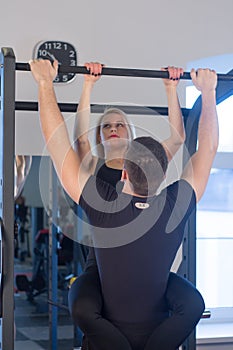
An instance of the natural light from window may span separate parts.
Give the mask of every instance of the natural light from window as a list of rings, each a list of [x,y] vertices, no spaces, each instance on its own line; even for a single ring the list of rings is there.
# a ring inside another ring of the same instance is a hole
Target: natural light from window
[[[212,169],[205,193],[198,205],[197,211],[197,287],[203,295],[206,304],[206,308],[233,308],[233,279],[228,277],[233,276],[233,176],[233,169],[227,163],[218,168]],[[222,102],[217,107],[219,122],[220,138],[219,142],[218,155],[222,156],[224,152],[232,153],[233,158],[233,95]],[[186,88],[186,107],[191,109],[200,93],[192,85]]]
[[[225,100],[217,105],[217,109],[219,117],[219,145],[218,152],[233,152],[233,96],[231,96]],[[191,108],[198,97],[200,93],[194,86],[190,86],[186,88],[186,107]]]

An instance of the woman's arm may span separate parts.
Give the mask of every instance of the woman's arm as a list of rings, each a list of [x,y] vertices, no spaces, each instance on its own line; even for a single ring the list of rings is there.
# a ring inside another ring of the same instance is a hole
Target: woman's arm
[[[161,70],[168,70],[170,79],[163,79],[167,96],[168,104],[168,116],[170,128],[170,137],[164,141],[162,143],[166,151],[169,162],[170,161],[183,143],[185,139],[185,133],[182,114],[178,97],[177,92],[177,86],[179,82],[180,78],[183,74],[183,68],[170,67]]]
[[[89,170],[94,166],[93,161],[94,159],[92,154],[89,140],[88,136],[90,119],[91,110],[90,109],[90,103],[91,93],[93,88],[95,84],[100,78],[101,73],[102,69],[102,65],[100,63],[96,63],[90,62],[92,63],[85,63],[85,67],[90,71],[90,74],[84,75],[84,81],[81,95],[77,111],[74,128],[74,138],[75,148],[81,162],[85,159],[85,164]]]

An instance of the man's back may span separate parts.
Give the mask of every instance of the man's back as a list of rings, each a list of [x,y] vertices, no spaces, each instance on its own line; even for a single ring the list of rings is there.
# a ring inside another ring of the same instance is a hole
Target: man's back
[[[160,195],[147,198],[133,196],[123,193],[117,195],[115,189],[99,179],[92,176],[88,181],[79,203],[85,211],[93,228],[93,237],[98,267],[100,276],[105,308],[105,314],[108,319],[124,322],[140,322],[155,321],[155,317],[167,317],[164,300],[164,296],[169,272],[177,251],[182,241],[185,223],[195,205],[195,196],[193,190],[189,184],[183,180],[176,182],[162,191]],[[95,209],[93,209],[93,198],[96,194]],[[182,198],[186,198],[185,205]],[[95,194],[95,188],[99,189]]]

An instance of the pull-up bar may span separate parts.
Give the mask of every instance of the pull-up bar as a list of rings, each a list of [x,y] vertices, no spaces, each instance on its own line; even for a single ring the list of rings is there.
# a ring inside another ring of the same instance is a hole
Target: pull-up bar
[[[141,77],[142,78],[165,78],[165,79],[169,77],[169,73],[167,71],[153,70],[140,69],[124,68],[116,68],[102,67],[102,75],[115,76]],[[90,74],[90,73],[85,66],[76,66],[72,67],[68,66],[64,66],[60,65],[59,68],[59,73],[63,73],[86,74]],[[16,70],[23,71],[30,71],[30,67],[29,63],[16,63]],[[217,74],[218,80],[225,81],[233,81],[233,74]],[[184,72],[180,79],[192,80],[189,72]]]

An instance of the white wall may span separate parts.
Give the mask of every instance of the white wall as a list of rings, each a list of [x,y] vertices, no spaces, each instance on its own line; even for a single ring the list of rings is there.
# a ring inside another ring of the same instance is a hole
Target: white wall
[[[187,67],[188,62],[197,60],[201,58],[232,53],[232,22],[233,0],[214,1],[210,0],[179,0],[175,1],[167,0],[147,0],[139,2],[123,0],[113,1],[107,0],[52,1],[7,0],[1,8],[0,35],[0,47],[13,47],[17,62],[27,62],[31,57],[35,44],[42,40],[63,40],[71,43],[78,49],[79,65],[83,65],[84,61],[98,60],[110,67],[126,67],[150,69],[160,69],[161,66],[172,65]],[[161,80],[157,79],[122,78],[104,76],[93,93],[92,102],[107,103],[117,102],[125,104],[137,104],[166,106],[166,99]],[[17,114],[16,131],[16,153],[23,153],[40,154],[43,143],[40,133],[37,113],[21,112]],[[16,100],[24,100],[33,101],[37,98],[36,86],[29,72],[17,72],[17,79]],[[82,76],[78,76],[71,84],[56,87],[59,102],[77,102],[79,97],[82,83]],[[183,87],[187,82],[181,81],[180,90],[184,91]],[[25,133],[26,127],[31,129]]]

